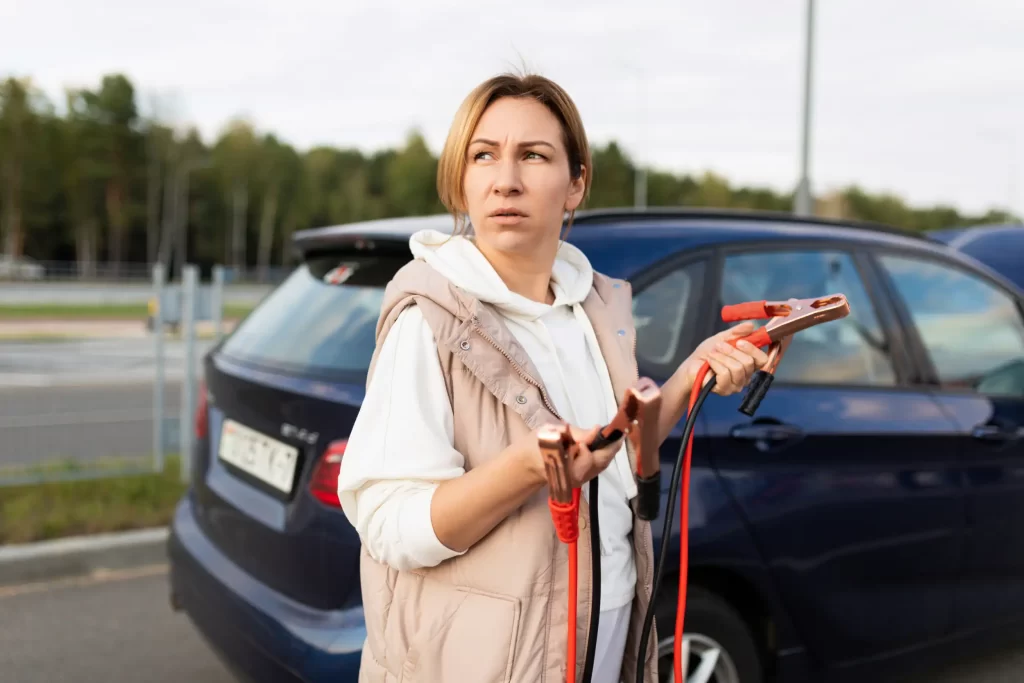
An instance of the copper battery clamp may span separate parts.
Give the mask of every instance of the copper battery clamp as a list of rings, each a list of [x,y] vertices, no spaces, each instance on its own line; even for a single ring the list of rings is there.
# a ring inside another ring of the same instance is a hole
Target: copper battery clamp
[[[724,306],[721,312],[722,320],[727,323],[747,320],[770,319],[765,325],[743,339],[761,347],[777,342],[798,332],[819,324],[846,317],[850,311],[849,303],[846,297],[840,293],[826,296],[807,299],[790,299],[786,301],[760,301]],[[739,340],[729,342],[735,344]]]
[[[748,390],[738,410],[746,415],[752,416],[768,391],[774,378],[774,372],[794,334],[819,324],[843,318],[849,314],[850,308],[847,298],[840,293],[808,299],[790,299],[786,301],[765,301],[751,302],[723,307],[721,314],[723,322],[735,322],[743,320],[771,318],[766,324],[747,336],[730,342],[734,347],[741,339],[760,347],[769,346],[769,361],[765,368],[756,372],[750,381]]]
[[[571,470],[571,451],[575,446],[575,442],[567,425],[544,425],[538,431],[538,444],[544,462],[549,488],[549,497],[554,501],[562,505],[571,504],[574,486]]]
[[[634,386],[627,389],[625,401],[631,404],[634,416],[631,427],[627,430],[627,435],[634,448],[638,478],[647,478],[658,475],[660,470],[659,443],[659,423],[662,400],[660,388],[652,379],[644,377],[638,380]]]
[[[650,378],[642,377],[626,390],[616,413],[610,422],[599,431],[598,435],[588,447],[592,450],[603,448],[625,435],[632,444],[636,461],[636,476],[638,488],[636,512],[641,519],[649,521],[657,518],[660,506],[660,481],[659,422],[662,396],[659,386]]]

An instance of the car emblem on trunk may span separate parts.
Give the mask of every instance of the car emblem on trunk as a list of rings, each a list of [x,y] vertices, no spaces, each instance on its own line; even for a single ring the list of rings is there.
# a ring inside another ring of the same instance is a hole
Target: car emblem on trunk
[[[311,432],[303,428],[299,428],[293,425],[284,422],[281,426],[281,434],[286,437],[293,438],[304,442],[310,445],[315,445],[319,437],[319,432]]]

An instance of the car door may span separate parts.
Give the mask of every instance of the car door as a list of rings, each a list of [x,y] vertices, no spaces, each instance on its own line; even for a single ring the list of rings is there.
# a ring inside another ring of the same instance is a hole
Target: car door
[[[743,394],[709,399],[704,409],[712,439],[713,462],[748,524],[793,623],[813,655],[827,665],[850,664],[946,635],[952,626],[952,598],[960,560],[964,511],[951,422],[928,391],[910,386],[914,371],[891,313],[880,301],[874,280],[863,277],[869,264],[854,249],[831,246],[781,247],[750,245],[724,253],[716,281],[715,314],[724,304],[846,294],[852,307],[849,317],[797,333],[782,360],[771,388],[752,419],[738,411]]]
[[[965,266],[926,256],[889,253],[878,255],[877,262],[894,291],[900,316],[908,326],[911,344],[923,357],[936,398],[956,423],[956,441],[965,476],[967,521],[965,536],[964,575],[955,597],[957,625],[964,629],[1024,617],[1024,319],[1022,302],[1014,292]]]

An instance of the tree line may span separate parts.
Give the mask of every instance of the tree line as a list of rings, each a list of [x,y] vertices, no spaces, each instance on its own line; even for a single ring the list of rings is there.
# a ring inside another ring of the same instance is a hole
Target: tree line
[[[122,74],[109,74],[93,88],[67,89],[59,108],[27,78],[11,77],[0,83],[0,254],[76,263],[81,275],[90,276],[100,264],[116,273],[121,264],[193,262],[205,267],[217,262],[258,275],[291,262],[290,237],[296,229],[376,218],[443,212],[434,188],[437,159],[419,132],[411,132],[402,147],[371,152],[322,145],[302,151],[244,119],[230,120],[215,140],[205,141],[195,128],[177,130],[155,115],[142,115],[133,83]],[[897,196],[870,194],[855,186],[817,200],[820,214],[876,221],[916,231],[1009,220],[1002,211],[966,216],[951,206],[911,207]],[[785,210],[792,208],[792,194],[756,187],[735,187],[716,174],[689,175],[647,170],[647,204]],[[616,142],[593,149],[594,182],[588,208],[633,206],[637,168]]]

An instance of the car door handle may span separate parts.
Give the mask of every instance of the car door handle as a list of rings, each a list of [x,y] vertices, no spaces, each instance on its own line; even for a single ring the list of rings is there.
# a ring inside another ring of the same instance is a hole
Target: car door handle
[[[975,426],[972,430],[971,434],[973,438],[986,441],[1003,443],[1016,440],[1022,437],[1022,430],[1011,428],[1007,429],[998,425],[987,424]]]
[[[765,442],[781,442],[789,440],[801,435],[803,431],[797,427],[786,424],[748,424],[734,427],[730,430],[730,437],[737,439]]]

